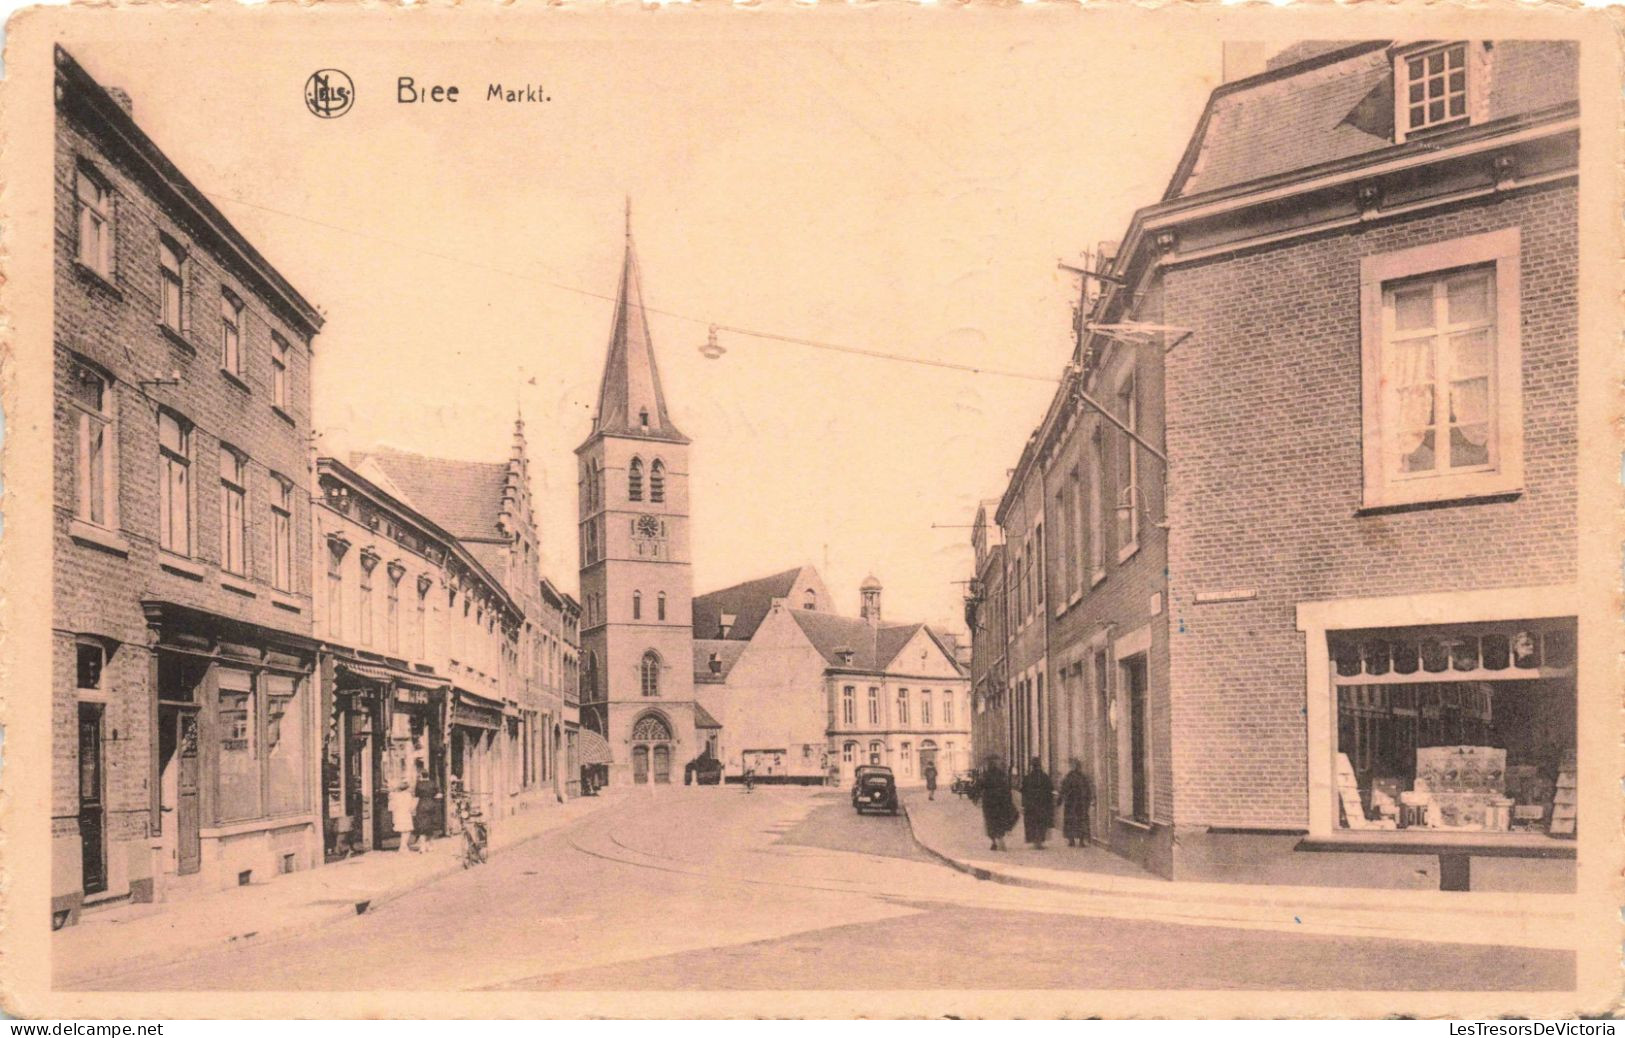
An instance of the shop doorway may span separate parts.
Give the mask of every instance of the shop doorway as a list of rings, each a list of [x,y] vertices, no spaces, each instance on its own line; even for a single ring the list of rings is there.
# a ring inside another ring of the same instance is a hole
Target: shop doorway
[[[160,738],[159,742],[161,835],[167,851],[165,862],[166,870],[178,875],[190,875],[198,872],[201,864],[200,826],[198,719],[196,710],[189,707],[166,707],[160,707]]]
[[[107,890],[107,871],[105,830],[103,732],[103,705],[94,703],[80,703],[78,710],[79,735],[78,740],[79,767],[78,817],[82,856],[82,890],[87,897]]]

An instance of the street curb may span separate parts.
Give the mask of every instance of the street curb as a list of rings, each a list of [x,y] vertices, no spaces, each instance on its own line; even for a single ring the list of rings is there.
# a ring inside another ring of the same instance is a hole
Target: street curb
[[[908,821],[909,834],[915,846],[944,865],[979,880],[1013,886],[1074,893],[1086,895],[1104,893],[1104,891],[1092,891],[1081,887],[1013,876],[969,864],[955,859],[925,843],[915,831],[912,815],[905,803],[901,808]]]
[[[210,957],[225,948],[267,945],[331,926],[343,920],[365,915],[407,894],[466,870],[458,858],[453,858],[448,866],[382,890],[370,897],[356,899],[344,907],[321,913],[295,923],[226,937],[211,941],[173,957],[160,952],[153,952],[120,960],[117,968],[109,971],[89,971],[62,977],[53,976],[53,988],[60,990],[75,990],[74,984],[123,976],[161,965],[182,965]],[[492,850],[514,848],[557,831],[610,805],[614,797],[562,825],[548,828],[492,846]]]

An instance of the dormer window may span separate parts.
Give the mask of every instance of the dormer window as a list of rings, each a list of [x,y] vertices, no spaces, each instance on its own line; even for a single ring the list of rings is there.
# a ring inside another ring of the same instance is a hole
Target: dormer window
[[[1396,89],[1395,122],[1397,143],[1415,134],[1471,121],[1474,110],[1477,48],[1465,41],[1398,51],[1395,57]]]

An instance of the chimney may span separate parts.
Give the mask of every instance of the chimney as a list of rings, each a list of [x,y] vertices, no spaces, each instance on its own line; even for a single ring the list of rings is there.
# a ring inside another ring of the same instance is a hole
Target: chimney
[[[133,102],[128,92],[118,87],[108,86],[103,89],[121,109],[133,119]]]
[[[881,621],[881,594],[884,586],[872,574],[863,581],[860,587],[861,608],[860,616],[871,624],[878,626]]]
[[[1224,84],[1264,72],[1266,68],[1266,44],[1261,41],[1227,41],[1222,44],[1222,77]]]

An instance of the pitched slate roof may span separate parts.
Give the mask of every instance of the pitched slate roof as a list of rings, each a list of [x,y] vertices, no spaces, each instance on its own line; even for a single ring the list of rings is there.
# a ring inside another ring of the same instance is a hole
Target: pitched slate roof
[[[789,597],[802,567],[798,567],[698,596],[692,602],[692,629],[696,639],[716,639],[719,633],[722,614],[735,615],[736,619],[727,636],[729,640],[749,641],[770,609],[773,599]]]
[[[723,727],[700,703],[694,703],[694,724],[696,728],[710,728],[719,729]]]
[[[694,673],[696,680],[705,681],[719,681],[725,679],[748,645],[748,641],[712,639],[693,639]],[[713,674],[710,668],[710,658],[713,653],[717,654],[721,669],[719,673]]]
[[[502,463],[469,462],[437,458],[385,448],[352,456],[352,468],[369,462],[383,471],[391,483],[407,496],[411,504],[438,525],[461,540],[507,540],[497,523],[502,509],[507,466]]]
[[[689,442],[675,426],[667,410],[641,293],[641,279],[628,221],[623,268],[619,284],[608,353],[601,383],[594,434],[625,435],[683,443]],[[643,412],[647,412],[647,425],[642,419]]]
[[[1393,71],[1388,42],[1305,41],[1278,53],[1264,73],[1219,86],[1214,92],[1165,198],[1185,197],[1307,168],[1394,146]],[[1487,60],[1488,79],[1483,116],[1487,121],[1551,108],[1578,98],[1578,48],[1570,41],[1501,40],[1495,42]]]

